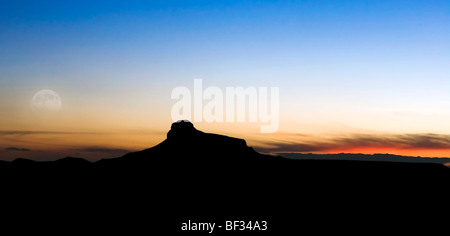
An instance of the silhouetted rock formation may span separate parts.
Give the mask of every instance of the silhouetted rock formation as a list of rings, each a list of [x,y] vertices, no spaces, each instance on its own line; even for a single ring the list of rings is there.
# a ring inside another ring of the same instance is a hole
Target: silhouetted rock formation
[[[205,133],[196,129],[190,121],[181,121],[172,124],[171,128],[167,134],[167,139],[154,147],[140,151],[127,154],[118,158],[105,159],[92,163],[79,158],[65,158],[52,162],[39,162],[23,159],[17,159],[11,162],[0,162],[0,170],[4,172],[12,171],[12,175],[20,175],[21,171],[35,170],[44,173],[40,175],[50,175],[57,171],[59,175],[72,174],[82,171],[87,174],[103,172],[118,175],[124,174],[129,176],[138,175],[142,178],[154,177],[162,173],[176,172],[177,175],[182,175],[197,181],[207,175],[212,179],[225,181],[236,180],[250,176],[257,176],[265,181],[273,183],[280,179],[290,180],[315,176],[315,180],[328,179],[331,175],[335,179],[345,179],[352,182],[354,177],[376,180],[395,178],[410,178],[419,174],[428,179],[435,175],[437,180],[442,177],[448,178],[450,169],[441,164],[421,163],[402,163],[331,160],[296,160],[280,157],[260,154],[247,145],[245,140],[216,134]]]
[[[216,134],[205,133],[194,128],[192,122],[181,121],[172,124],[170,131],[167,134],[167,139],[154,147],[144,150],[127,154],[122,157],[114,159],[106,159],[98,161],[98,165],[109,165],[120,162],[132,165],[135,163],[142,167],[141,164],[152,165],[157,165],[170,164],[175,167],[188,165],[195,168],[213,163],[219,163],[222,165],[244,165],[249,163],[256,164],[260,161],[270,158],[277,159],[277,157],[259,154],[252,148],[247,146],[246,141],[242,139],[234,138]]]
[[[388,230],[400,230],[405,234],[405,227],[415,232],[418,226],[426,226],[425,220],[432,220],[429,225],[439,228],[442,215],[441,208],[448,202],[437,202],[436,199],[449,199],[447,188],[450,178],[450,169],[440,164],[325,160],[296,160],[259,154],[246,144],[245,140],[199,131],[189,122],[184,121],[173,124],[164,141],[152,148],[127,154],[118,158],[106,159],[93,163],[77,158],[66,158],[53,162],[38,162],[22,159],[11,162],[0,162],[0,178],[2,182],[3,197],[11,197],[3,200],[13,207],[13,212],[19,212],[23,215],[30,212],[44,212],[53,217],[51,222],[56,222],[67,228],[76,228],[91,224],[79,223],[80,217],[87,222],[94,222],[101,233],[118,231],[148,233],[158,230],[166,233],[179,232],[182,221],[199,219],[224,224],[224,220],[267,220],[270,225],[269,233],[276,234],[291,230],[299,234],[321,229],[330,235],[353,232],[358,233],[361,227],[384,233]],[[32,218],[38,222],[42,217]],[[49,224],[46,217],[44,224]],[[429,234],[430,227],[426,227]]]
[[[183,139],[187,139],[193,136],[194,135],[199,135],[199,130],[195,129],[192,123],[187,121],[181,120],[181,121],[173,123],[170,130],[167,134],[167,138],[172,140]]]

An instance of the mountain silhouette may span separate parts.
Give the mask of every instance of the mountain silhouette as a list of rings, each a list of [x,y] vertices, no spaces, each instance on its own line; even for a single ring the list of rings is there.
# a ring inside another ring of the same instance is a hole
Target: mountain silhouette
[[[397,175],[401,175],[417,171],[447,174],[449,169],[443,165],[434,163],[401,163],[395,162],[391,163],[386,159],[394,157],[388,154],[377,154],[376,158],[384,161],[377,161],[374,157],[368,158],[371,162],[359,161],[363,159],[350,158],[355,154],[346,154],[349,158],[345,158],[345,154],[316,155],[312,154],[297,154],[307,158],[298,159],[286,158],[278,156],[260,154],[246,144],[245,140],[212,133],[207,133],[197,130],[191,122],[182,120],[173,124],[167,134],[167,138],[159,144],[153,147],[140,151],[129,153],[121,157],[104,159],[93,163],[81,158],[68,157],[53,161],[42,162],[18,158],[11,162],[1,161],[0,166],[6,171],[10,168],[16,169],[27,168],[73,169],[87,167],[98,168],[102,170],[109,168],[147,168],[157,165],[169,165],[174,168],[179,167],[200,168],[206,170],[209,165],[218,165],[235,170],[250,166],[262,168],[270,168],[271,172],[283,167],[283,175],[292,171],[297,174],[304,173],[318,173],[322,172],[330,174],[335,172],[341,175],[350,175],[354,173],[358,173],[369,177],[369,174],[380,177],[379,173]],[[253,171],[259,171],[252,167]]]
[[[191,122],[185,121],[180,121],[172,124],[171,128],[167,134],[167,139],[154,147],[144,150],[127,154],[122,157],[114,159],[104,159],[95,164],[103,165],[108,162],[139,163],[160,163],[169,162],[176,165],[195,164],[193,163],[204,165],[208,163],[220,162],[224,164],[235,162],[246,162],[257,161],[264,158],[269,158],[269,156],[260,154],[247,145],[245,140],[211,133],[205,133],[196,129]]]
[[[78,158],[67,157],[53,162],[42,162],[20,159],[10,162],[0,162],[0,178],[3,182],[1,201],[7,203],[3,212],[8,212],[8,221],[3,221],[5,225],[19,223],[21,230],[25,225],[36,230],[41,226],[52,224],[44,230],[62,228],[101,233],[109,232],[138,233],[187,233],[181,231],[181,223],[188,220],[220,223],[224,225],[226,220],[265,220],[269,222],[269,231],[259,233],[271,234],[319,232],[328,234],[347,233],[360,233],[361,226],[372,233],[399,232],[418,232],[425,229],[428,235],[433,230],[443,230],[448,226],[443,222],[442,209],[448,203],[449,195],[447,186],[450,181],[450,169],[441,164],[429,163],[407,163],[345,160],[298,160],[269,155],[260,154],[247,145],[246,140],[199,131],[189,121],[181,121],[172,124],[166,139],[156,146],[141,151],[129,153],[121,157],[91,162]],[[51,218],[42,218],[42,211]],[[216,232],[226,233],[223,228]],[[31,218],[24,220],[23,214]],[[22,220],[10,222],[18,217]]]

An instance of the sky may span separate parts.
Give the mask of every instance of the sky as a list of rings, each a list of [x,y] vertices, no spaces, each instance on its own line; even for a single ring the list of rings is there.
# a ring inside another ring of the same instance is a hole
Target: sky
[[[342,152],[377,153],[440,157],[450,156],[450,41],[450,1],[326,1],[40,1],[0,0],[0,160],[10,160],[21,157],[47,161],[71,155],[94,160],[121,155],[153,146],[164,140],[172,122],[171,109],[176,100],[170,98],[172,90],[180,85],[192,89],[195,79],[203,79],[203,87],[279,87],[279,127],[276,133],[259,133],[260,122],[194,122],[195,127],[203,131],[243,138],[257,150],[269,153],[288,152],[338,153]],[[61,102],[59,111],[36,111],[32,98],[41,90],[51,90],[57,93]]]

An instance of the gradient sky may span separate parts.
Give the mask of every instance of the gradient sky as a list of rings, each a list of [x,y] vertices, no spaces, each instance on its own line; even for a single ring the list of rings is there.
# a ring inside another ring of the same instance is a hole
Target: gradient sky
[[[385,153],[430,156],[450,156],[450,1],[175,1],[0,1],[0,161],[21,157],[43,160],[69,156],[78,156],[93,159],[112,157],[153,146],[163,140],[171,124],[170,110],[175,101],[170,99],[171,90],[179,85],[193,88],[193,79],[202,78],[204,86],[280,87],[280,128],[276,134],[259,134],[259,123],[195,123],[200,130],[244,138],[258,150],[269,152],[306,152],[329,153],[340,152]],[[62,111],[43,116],[32,111],[29,106],[33,95],[41,89],[52,89],[62,97]]]

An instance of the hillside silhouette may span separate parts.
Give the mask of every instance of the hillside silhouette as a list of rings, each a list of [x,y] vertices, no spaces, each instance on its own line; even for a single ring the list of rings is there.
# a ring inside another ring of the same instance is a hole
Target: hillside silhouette
[[[107,232],[150,233],[156,231],[186,233],[180,231],[181,222],[192,220],[210,222],[228,220],[267,220],[271,224],[266,234],[285,232],[305,233],[311,230],[324,233],[359,233],[358,228],[367,228],[372,232],[385,233],[385,230],[404,232],[422,230],[438,230],[446,228],[442,214],[443,205],[448,205],[448,186],[450,179],[450,169],[441,164],[429,163],[411,163],[343,160],[297,160],[260,154],[247,145],[245,140],[199,131],[189,121],[173,122],[166,139],[154,147],[115,158],[101,160],[93,163],[79,158],[65,158],[51,162],[39,162],[23,159],[0,163],[0,176],[3,181],[3,202],[8,202],[12,209],[8,214],[9,222],[25,212],[28,220],[21,219],[18,223],[35,225],[35,229],[51,221],[50,229],[62,227],[83,231],[87,227],[93,227],[93,232],[103,233]],[[41,218],[42,211],[51,216],[49,220]]]

